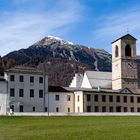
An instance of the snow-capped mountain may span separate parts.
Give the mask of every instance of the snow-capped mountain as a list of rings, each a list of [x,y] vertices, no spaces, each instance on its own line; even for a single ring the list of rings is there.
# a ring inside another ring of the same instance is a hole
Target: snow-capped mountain
[[[42,66],[42,63],[45,63],[46,67],[46,71],[48,72],[50,79],[49,81],[51,85],[61,85],[66,86],[70,83],[72,78],[76,71],[77,72],[83,72],[86,70],[92,70],[107,71],[111,71],[111,54],[103,50],[96,49],[87,47],[82,45],[77,45],[63,39],[56,37],[52,36],[49,36],[45,37],[39,41],[38,41],[26,49],[21,49],[18,51],[14,51],[3,57],[6,59],[13,59],[16,61],[17,65],[24,65],[35,66],[39,68],[43,67]]]
[[[35,44],[37,48],[38,45],[38,47],[44,45],[51,45],[52,43],[56,43],[56,42],[60,45],[65,45],[65,44],[69,45],[73,45],[75,44],[69,41],[67,41],[58,37],[52,36],[50,35],[46,37],[35,43],[34,46]]]

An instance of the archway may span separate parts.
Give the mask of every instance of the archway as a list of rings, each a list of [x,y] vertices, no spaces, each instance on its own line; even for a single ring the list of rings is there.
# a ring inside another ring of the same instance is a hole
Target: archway
[[[131,56],[131,49],[130,45],[126,45],[125,50],[125,56]]]

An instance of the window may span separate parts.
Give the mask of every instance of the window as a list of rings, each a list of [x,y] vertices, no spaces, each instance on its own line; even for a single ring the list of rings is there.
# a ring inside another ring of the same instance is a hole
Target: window
[[[59,112],[59,108],[57,106],[56,108],[56,112]]]
[[[140,108],[137,108],[137,112],[140,112]]]
[[[105,102],[106,100],[106,96],[104,95],[102,95],[102,102]]]
[[[99,112],[99,107],[97,106],[95,106],[95,112]]]
[[[125,51],[125,56],[131,56],[131,48],[129,44],[127,46],[126,44]]]
[[[4,73],[0,73],[0,76],[4,76]]]
[[[78,103],[80,100],[80,96],[78,94],[77,99]]]
[[[39,77],[39,83],[43,83],[43,77]]]
[[[91,101],[91,95],[89,93],[87,96],[87,101]]]
[[[134,101],[134,97],[132,95],[130,98],[130,102],[133,103]]]
[[[67,95],[67,101],[70,101],[71,100],[71,96],[69,95]]]
[[[117,47],[116,45],[115,52],[115,57],[118,57],[119,55],[118,45]]]
[[[56,101],[59,101],[59,95],[56,95],[55,98]]]
[[[113,106],[109,107],[109,112],[113,112],[113,107],[111,107]]]
[[[98,102],[98,95],[95,95],[94,97],[94,101],[97,102]]]
[[[104,105],[102,108],[102,112],[106,112],[106,107]]]
[[[124,107],[124,112],[127,112],[127,107]]]
[[[15,80],[15,76],[14,75],[10,75],[10,81],[14,81]]]
[[[24,97],[24,90],[23,89],[19,89],[19,97]]]
[[[111,94],[109,97],[109,101],[112,102],[113,102],[113,96]]]
[[[46,106],[45,108],[45,112],[49,111],[48,110]]]
[[[132,112],[134,112],[134,107],[131,107],[130,110]]]
[[[43,90],[39,90],[39,98],[43,98]]]
[[[30,89],[30,97],[34,97],[34,90],[32,89]]]
[[[13,113],[14,111],[14,105],[11,105],[10,108],[12,111]]]
[[[117,106],[119,107],[116,107],[116,112],[121,112],[121,106]]]
[[[20,105],[19,108],[19,112],[23,112],[24,110],[24,109],[23,105]]]
[[[19,81],[22,82],[24,82],[24,78],[21,74],[19,77]]]
[[[87,112],[91,112],[91,106],[87,106]]]
[[[35,107],[33,107],[33,112],[35,112]]]
[[[70,112],[70,108],[68,108],[68,112]]]
[[[10,88],[10,97],[14,97],[15,95],[15,89],[14,88]]]
[[[123,97],[124,103],[127,103],[127,96],[125,96]]]
[[[137,97],[137,103],[140,103],[140,97]]]
[[[32,75],[30,78],[30,83],[34,83],[34,77]]]
[[[120,102],[120,96],[116,96],[116,101],[119,102]]]

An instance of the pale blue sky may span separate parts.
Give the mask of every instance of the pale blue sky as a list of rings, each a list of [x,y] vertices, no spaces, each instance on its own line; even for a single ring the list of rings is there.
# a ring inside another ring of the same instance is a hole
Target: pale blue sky
[[[103,49],[111,53],[111,42],[127,33],[127,28],[129,29],[129,33],[138,39],[137,45],[137,51],[140,55],[140,49],[138,46],[140,46],[140,22],[139,24],[140,16],[140,0],[0,0],[0,49],[1,47],[0,55],[4,55],[11,51],[17,50],[22,48],[26,48],[31,45],[35,42],[48,35],[57,36],[72,42],[76,44],[82,44],[91,47]]]

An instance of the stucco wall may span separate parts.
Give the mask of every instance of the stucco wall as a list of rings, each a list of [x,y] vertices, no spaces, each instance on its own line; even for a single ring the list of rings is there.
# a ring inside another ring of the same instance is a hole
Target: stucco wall
[[[48,86],[48,78],[46,75],[45,77],[42,75],[31,74],[15,73],[8,73],[10,74],[6,74],[6,75],[8,82],[8,93],[9,107],[11,106],[9,105],[14,105],[14,110],[15,112],[19,112],[19,106],[22,105],[24,106],[24,112],[31,112],[33,111],[33,107],[35,107],[35,112],[43,112],[45,109],[45,105],[44,94],[47,94]],[[14,97],[10,97],[10,88],[14,88],[15,90],[15,95]],[[24,89],[24,97],[19,97],[19,89]],[[14,75],[15,76],[15,80],[13,82],[9,80],[10,75]],[[19,76],[22,75],[24,76],[24,82],[20,82],[19,80]],[[30,89],[33,89],[34,91],[34,97],[30,97]],[[39,90],[43,90],[43,98],[40,98],[39,95]],[[30,76],[33,76],[34,78],[34,83],[30,83]],[[43,77],[43,83],[39,83],[39,77]],[[45,83],[44,81],[45,79]]]
[[[140,97],[140,95],[126,94],[118,94],[112,93],[114,94],[104,93],[94,93],[86,92],[88,93],[84,93],[84,112],[87,112],[87,106],[91,106],[91,112],[95,112],[95,107],[96,105],[99,109],[99,112],[103,112],[102,109],[102,107],[105,107],[106,109],[105,113],[106,112],[110,112],[109,108],[112,107],[113,107],[113,112],[117,112],[116,108],[119,107],[121,108],[121,112],[124,112],[124,107],[127,107],[127,112],[131,112],[131,108],[134,108],[134,112],[138,112],[138,108],[140,108],[140,103],[137,102],[137,97]],[[87,101],[87,96],[88,94],[91,95],[91,100],[89,101]],[[110,102],[109,97],[109,96],[113,96],[113,102]],[[102,95],[105,95],[106,100],[104,101],[102,101]],[[98,101],[95,101],[95,95],[98,95]],[[120,102],[117,101],[117,96],[121,97],[120,98]],[[132,97],[134,98],[134,102],[131,102],[130,99]],[[125,103],[124,100],[124,95],[127,99],[127,100]]]
[[[83,103],[84,105],[83,98],[83,92],[81,91],[76,91],[78,92],[74,92],[75,98],[75,112],[83,112]]]
[[[7,105],[6,107],[7,99],[7,82],[5,81],[0,81],[0,115],[6,115],[6,109]]]
[[[89,82],[88,78],[86,73],[85,72],[81,86],[81,88],[92,88],[90,83]]]
[[[69,112],[67,111],[72,112],[74,112],[74,94],[71,92],[62,92],[64,93],[60,92],[49,92],[49,94],[46,94],[46,103],[45,101],[46,105],[45,106],[47,107],[47,111],[52,112],[57,112],[57,109],[55,108],[58,108],[58,112]],[[56,95],[60,96],[59,97],[59,100],[56,100]],[[68,102],[68,96],[70,96],[70,100]],[[48,101],[49,103],[49,111],[48,108]],[[48,98],[49,95],[49,100]]]

